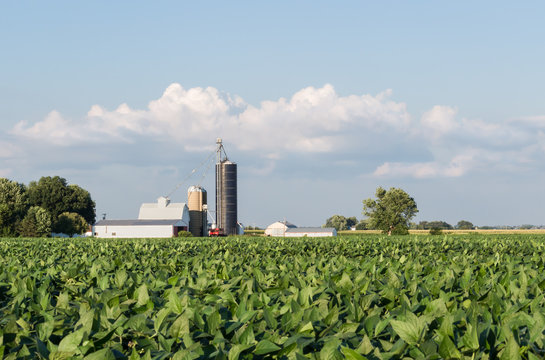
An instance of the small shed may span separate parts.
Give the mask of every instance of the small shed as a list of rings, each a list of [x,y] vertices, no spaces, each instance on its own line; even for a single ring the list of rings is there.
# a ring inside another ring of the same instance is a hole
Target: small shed
[[[177,236],[179,231],[187,231],[188,227],[180,220],[172,219],[150,220],[144,220],[138,219],[136,220],[99,220],[94,226],[93,232],[96,237],[107,238],[165,238]]]

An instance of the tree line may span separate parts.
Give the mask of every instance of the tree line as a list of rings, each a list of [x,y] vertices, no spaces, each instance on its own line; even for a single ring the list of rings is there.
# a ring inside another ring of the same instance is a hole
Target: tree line
[[[81,234],[88,230],[89,224],[94,224],[96,218],[95,209],[96,205],[88,191],[76,185],[68,184],[65,178],[57,176],[51,177],[41,177],[38,181],[33,181],[26,185],[4,178],[0,178],[0,236],[9,237],[21,236],[26,237],[41,237],[48,236],[52,233],[63,233],[68,235]]]
[[[337,231],[344,230],[348,230],[354,227],[358,230],[380,230],[384,233],[390,234],[408,234],[408,229],[442,230],[453,229],[453,226],[443,221],[421,221],[419,224],[411,223],[411,219],[418,213],[417,205],[414,199],[402,189],[396,188],[391,188],[388,190],[378,187],[375,194],[375,199],[371,198],[363,200],[363,215],[368,218],[359,221],[354,217],[345,217],[341,215],[334,215],[326,220],[324,227],[334,227]],[[455,227],[459,229],[475,229],[474,225],[470,222],[462,219]]]

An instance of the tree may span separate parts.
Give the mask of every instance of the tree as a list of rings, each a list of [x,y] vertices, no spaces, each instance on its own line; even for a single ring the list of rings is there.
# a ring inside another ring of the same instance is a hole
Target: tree
[[[452,225],[451,225],[444,221],[421,221],[416,227],[416,229],[426,230],[435,228],[445,230],[449,230],[453,228]]]
[[[406,192],[398,188],[391,188],[387,191],[380,187],[375,192],[376,200],[370,198],[363,201],[363,214],[368,217],[368,224],[370,228],[375,228],[381,230],[385,233],[392,234],[408,234],[409,222],[418,212],[417,205],[413,198],[409,196]]]
[[[95,203],[92,199],[90,193],[86,190],[82,188],[77,185],[72,184],[68,186],[69,190],[69,195],[66,201],[67,210],[66,211],[78,213],[86,220],[88,224],[94,224],[96,219]]]
[[[17,235],[17,225],[23,218],[28,208],[28,200],[26,192],[26,187],[22,184],[10,180],[5,178],[0,178],[0,236],[13,236]]]
[[[51,234],[51,227],[52,223],[50,214],[44,209],[40,207],[34,206],[29,209],[26,215],[23,220],[19,223],[18,227],[18,231],[21,236],[30,237],[43,237]]]
[[[333,216],[327,219],[325,225],[324,223],[323,227],[332,227],[336,229],[337,231],[344,230],[348,230],[357,223],[357,219],[355,217],[351,217],[347,218],[341,215],[333,215]]]
[[[362,220],[358,222],[356,226],[356,230],[368,230],[368,227],[367,220]]]
[[[64,212],[76,213],[82,216],[89,224],[93,224],[96,218],[95,211],[95,203],[91,198],[90,193],[76,185],[68,185],[65,179],[56,175],[55,177],[43,177],[37,182],[30,182],[28,189],[28,196],[30,205],[42,207],[51,214],[53,222],[53,231],[58,232],[63,232],[58,227],[59,216]]]
[[[351,229],[351,228],[356,226],[358,222],[357,218],[355,217],[350,217],[346,219],[346,223],[347,229]]]
[[[56,226],[56,232],[63,233],[72,236],[75,234],[82,234],[87,231],[88,225],[85,219],[80,215],[76,213],[64,212],[58,218]]]
[[[456,227],[457,229],[466,230],[471,230],[475,228],[475,226],[470,222],[465,220],[461,220],[457,223]]]

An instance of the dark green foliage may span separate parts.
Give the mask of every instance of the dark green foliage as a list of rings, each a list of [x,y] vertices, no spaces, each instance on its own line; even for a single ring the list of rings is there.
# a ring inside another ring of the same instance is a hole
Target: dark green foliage
[[[26,192],[26,187],[22,184],[10,180],[5,178],[0,178],[0,236],[13,236],[17,235],[17,229],[19,222],[23,219],[28,208],[28,198]]]
[[[368,225],[366,220],[362,220],[358,222],[356,226],[356,230],[368,230]]]
[[[426,230],[435,228],[444,230],[448,230],[453,229],[452,225],[451,225],[444,221],[422,221],[414,228],[422,230]]]
[[[0,338],[0,350],[4,358],[175,359],[252,358],[375,359],[436,359],[457,358],[480,359],[538,359],[545,353],[545,236],[488,236],[475,235],[442,237],[422,236],[397,237],[370,236],[317,239],[231,237],[227,238],[153,239],[42,239],[38,240],[0,239]]]
[[[442,228],[436,227],[432,227],[429,231],[430,235],[442,235],[443,233],[443,232]]]
[[[329,227],[334,228],[338,231],[344,230],[348,230],[357,223],[357,219],[355,217],[351,217],[347,218],[341,215],[333,215],[333,216],[327,219],[325,225],[324,223],[323,227]]]
[[[37,206],[35,206],[30,208],[22,221],[18,225],[18,232],[21,236],[26,237],[45,237],[51,234],[51,230],[52,223],[50,214],[44,209]]]
[[[37,182],[31,182],[28,187],[28,196],[30,205],[35,206],[39,206],[45,209],[51,214],[53,220],[53,232],[61,232],[57,224],[60,214],[67,212],[76,213],[82,216],[88,224],[93,224],[95,221],[95,204],[88,192],[76,185],[68,185],[65,179],[58,176],[52,177],[43,177]]]
[[[466,230],[471,230],[475,228],[475,227],[471,222],[464,220],[462,220],[458,222],[456,226],[457,229]]]
[[[413,198],[409,196],[406,192],[398,188],[391,188],[387,191],[380,187],[376,191],[376,201],[370,198],[363,201],[363,215],[368,216],[367,223],[369,228],[381,230],[385,233],[392,234],[408,234],[410,220],[418,213],[417,205]]]
[[[187,231],[179,231],[177,236],[180,237],[191,237],[193,236],[191,232]]]
[[[82,216],[76,213],[65,212],[60,215],[59,216],[55,225],[54,231],[58,233],[63,233],[67,235],[72,236],[76,234],[80,235],[86,232],[88,228],[88,224]]]

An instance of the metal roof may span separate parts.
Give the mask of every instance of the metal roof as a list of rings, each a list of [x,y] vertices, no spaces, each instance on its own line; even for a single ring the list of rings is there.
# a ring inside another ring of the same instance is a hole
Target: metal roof
[[[101,220],[96,223],[95,226],[136,226],[157,225],[174,225],[182,220],[180,219],[151,219],[149,220],[137,219],[135,220]]]
[[[295,228],[288,228],[285,233],[315,233],[330,232],[334,232],[336,228],[332,228],[312,227],[299,227]]]

